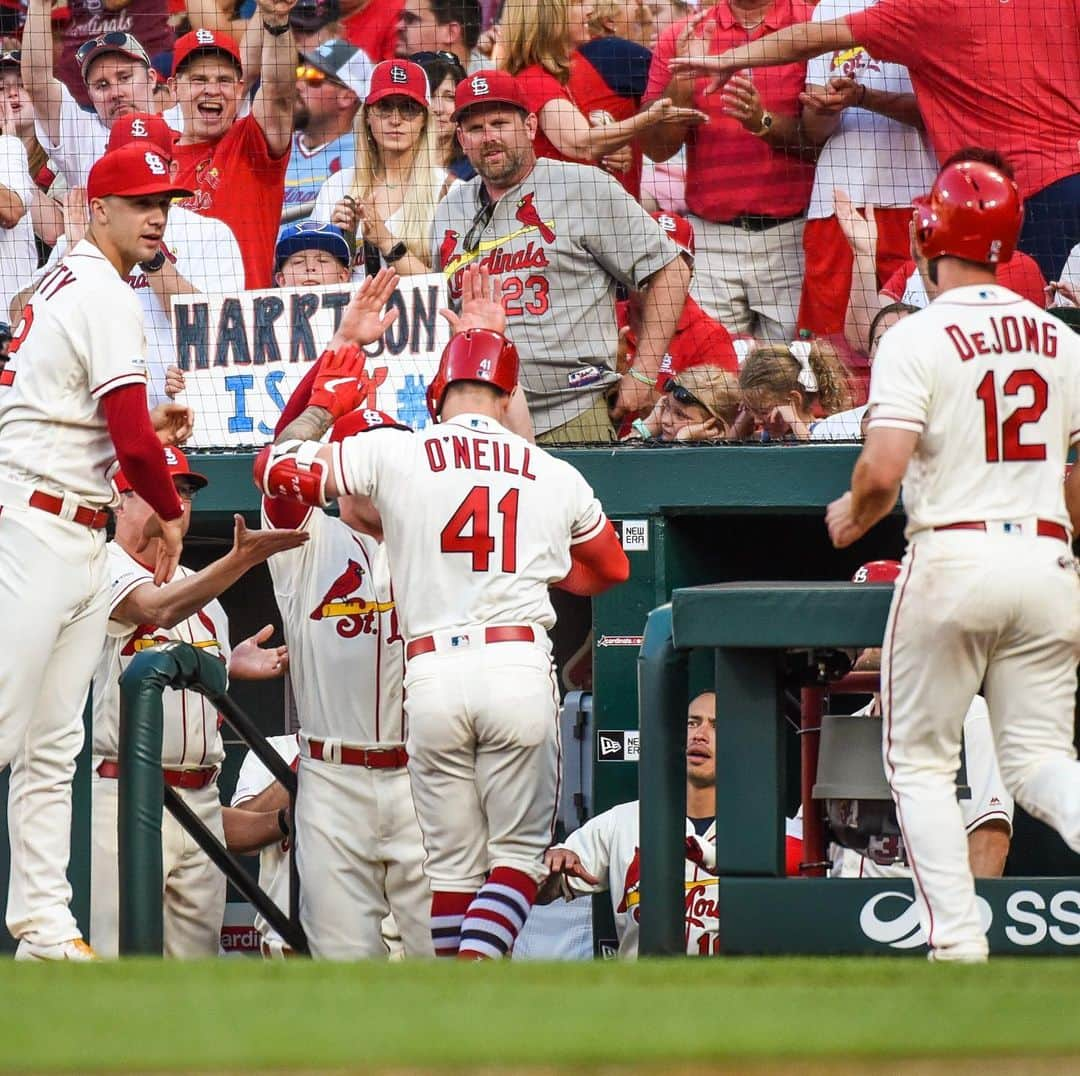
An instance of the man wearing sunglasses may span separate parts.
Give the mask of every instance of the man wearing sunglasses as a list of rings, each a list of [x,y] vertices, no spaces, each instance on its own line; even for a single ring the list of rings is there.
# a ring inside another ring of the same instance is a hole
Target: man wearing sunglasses
[[[296,73],[296,99],[293,115],[294,132],[289,164],[285,179],[285,197],[281,219],[286,222],[309,216],[321,186],[330,176],[353,166],[355,155],[353,121],[367,90],[374,65],[362,50],[341,40],[329,40],[302,54]]]
[[[481,30],[481,12],[478,0],[406,0],[398,24],[398,56],[423,63],[416,57],[417,53],[443,54],[447,62],[455,62],[464,70],[471,73],[488,65],[488,58],[476,50]]]
[[[54,74],[49,0],[30,0],[23,40],[21,71],[24,85],[35,109],[37,137],[70,187],[84,187],[93,164],[104,154],[110,129],[118,118],[136,112],[154,112],[153,95],[155,82],[147,51],[135,36],[119,31],[102,34],[84,43],[75,54],[75,63],[93,113],[86,112],[64,83]]]

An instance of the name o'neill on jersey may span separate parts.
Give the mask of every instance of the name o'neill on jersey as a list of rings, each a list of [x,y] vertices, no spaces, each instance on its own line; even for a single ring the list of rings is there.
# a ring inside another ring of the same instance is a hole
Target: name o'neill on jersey
[[[530,470],[530,448],[495,439],[442,435],[441,440],[433,438],[426,441],[425,448],[430,470],[436,473],[444,471],[449,466],[456,470],[466,470],[500,472],[521,477],[534,482],[537,476]],[[444,443],[449,446],[449,452],[443,448]]]
[[[349,558],[345,569],[329,587],[309,616],[310,620],[337,619],[336,631],[343,638],[353,638],[361,634],[369,635],[378,633],[381,614],[390,613],[390,633],[387,637],[387,642],[400,641],[396,609],[394,600],[385,601],[360,597],[357,592],[362,589],[366,573],[364,568],[358,561]]]
[[[456,230],[446,229],[440,247],[440,263],[448,279],[451,297],[456,300],[461,298],[461,281],[464,269],[479,258],[479,266],[488,270],[491,275],[501,275],[526,269],[543,269],[550,265],[544,246],[530,241],[524,249],[507,253],[502,249],[504,245],[531,232],[537,232],[543,244],[553,244],[556,238],[553,219],[545,220],[534,202],[535,192],[530,192],[519,200],[514,219],[522,226],[505,235],[489,240],[482,240],[474,250],[455,253],[460,236]],[[527,303],[522,309],[512,302],[504,304],[507,315],[520,314],[523,309],[531,313],[546,313],[548,309],[530,309]]]
[[[685,947],[688,954],[706,955],[720,952],[719,915],[717,900],[718,888],[718,877],[707,876],[685,881],[685,922],[684,935]],[[626,873],[623,897],[616,909],[617,914],[629,914],[640,925],[640,848],[636,848]]]

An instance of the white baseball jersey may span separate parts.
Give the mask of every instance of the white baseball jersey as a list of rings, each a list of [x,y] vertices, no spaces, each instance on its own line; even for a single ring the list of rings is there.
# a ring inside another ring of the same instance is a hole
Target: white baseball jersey
[[[233,232],[225,222],[175,206],[169,210],[163,241],[168,250],[175,258],[175,270],[200,292],[211,293],[229,292],[238,293],[244,290],[244,273],[241,253]],[[176,362],[176,348],[170,311],[150,285],[146,274],[137,264],[125,280],[137,297],[143,313],[147,349],[148,401],[151,408],[168,400],[164,392],[165,369]],[[67,238],[60,236],[45,266],[37,271],[36,279],[41,280],[58,263],[67,251]]]
[[[556,621],[547,588],[567,575],[571,566],[570,547],[599,535],[607,519],[586,480],[573,468],[482,415],[463,414],[418,433],[394,429],[349,438],[334,447],[335,476],[343,491],[371,496],[382,518],[403,632],[407,640],[433,632],[484,624],[537,624],[548,630]]]
[[[37,252],[29,209],[36,189],[29,172],[26,150],[19,138],[9,135],[0,135],[0,186],[15,196],[23,207],[22,215],[12,228],[0,228],[0,321],[8,321],[9,306],[15,295],[29,284],[37,265]]]
[[[355,746],[402,744],[405,739],[402,693],[404,643],[400,632],[386,553],[381,543],[317,509],[311,509],[298,529],[312,535],[307,544],[272,556],[268,563],[290,656],[290,677],[304,734],[320,738],[336,738]],[[381,433],[364,435],[367,441],[382,438]],[[274,525],[263,512],[263,527]]]
[[[610,891],[619,943],[619,956],[636,957],[638,950],[640,911],[640,802],[635,801],[619,805],[589,820],[556,847],[568,848],[577,854],[586,870],[601,880],[599,885],[592,887],[579,878],[568,879],[574,891],[583,894]],[[719,951],[718,878],[687,858],[685,878],[685,928],[687,955],[706,955]],[[715,821],[698,840],[715,844]],[[686,836],[693,836],[696,832],[693,823],[686,818]]]
[[[898,322],[884,334],[871,374],[869,429],[891,426],[921,435],[902,483],[908,538],[925,529],[961,521],[1050,521],[1071,528],[1064,501],[1063,478],[1069,445],[1080,439],[1080,339],[1055,318],[1005,288],[979,284],[948,290],[925,309]]]
[[[0,476],[41,486],[57,494],[68,493],[98,507],[109,503],[114,495],[109,480],[116,467],[115,452],[100,403],[101,397],[120,386],[147,383],[142,312],[131,290],[96,246],[84,240],[39,284],[14,332],[4,377],[11,387],[0,391]]]
[[[118,758],[120,676],[138,651],[165,642],[186,642],[228,664],[230,653],[227,617],[218,600],[212,600],[192,616],[168,629],[149,624],[134,625],[114,619],[117,608],[128,594],[144,583],[153,584],[153,570],[143,566],[113,541],[108,543],[110,592],[107,636],[93,681],[94,726],[93,747],[94,760]],[[194,691],[170,690],[163,692],[163,766],[196,768],[219,764],[225,758],[216,711],[204,696]],[[179,565],[176,576],[185,577],[195,573]]]
[[[833,216],[833,191],[837,186],[847,191],[856,206],[909,206],[914,196],[921,196],[932,187],[938,168],[923,131],[867,109],[853,107],[842,110],[839,127],[822,148],[815,170],[808,219]],[[826,86],[833,77],[849,77],[868,90],[902,94],[914,93],[906,66],[873,57],[859,45],[814,57],[807,62],[807,85]],[[812,22],[824,22],[848,16],[869,6],[865,0],[823,0],[814,10]]]
[[[290,844],[286,838],[260,850],[259,885],[279,908],[289,914],[289,878]],[[249,750],[243,759],[231,803],[231,807],[238,807],[252,799],[275,782],[274,776],[253,751]],[[268,744],[291,766],[298,757],[299,747],[297,736],[293,734],[268,737]],[[256,915],[254,925],[265,942],[284,942],[280,936],[261,915]]]
[[[966,830],[969,834],[992,820],[1004,821],[1012,831],[1013,800],[1005,787],[998,767],[988,708],[982,696],[975,696],[964,719],[964,736],[966,781],[971,790],[971,798],[959,801]],[[903,863],[881,864],[852,850],[834,845],[830,875],[840,877],[910,877],[910,868]],[[876,704],[872,703],[855,712],[855,717],[872,714]]]

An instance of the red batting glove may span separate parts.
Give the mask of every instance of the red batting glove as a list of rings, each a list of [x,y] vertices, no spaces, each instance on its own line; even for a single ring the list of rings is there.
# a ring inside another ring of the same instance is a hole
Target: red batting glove
[[[325,351],[319,358],[319,369],[308,404],[323,408],[330,412],[335,421],[358,408],[364,401],[366,394],[364,390],[366,356],[358,346],[350,344],[335,351]]]

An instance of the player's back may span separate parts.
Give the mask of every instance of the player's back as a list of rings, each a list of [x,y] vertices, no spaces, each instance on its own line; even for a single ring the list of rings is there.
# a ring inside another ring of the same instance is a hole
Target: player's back
[[[909,535],[923,529],[963,521],[1017,521],[1041,519],[1069,527],[1062,486],[1069,443],[1080,434],[1080,341],[1064,324],[1014,293],[997,285],[973,285],[949,290],[926,309],[898,323],[883,339],[875,362],[871,392],[872,420],[894,425],[907,421],[921,436],[904,479],[903,496]]]
[[[593,537],[604,523],[604,515],[588,484],[577,471],[483,415],[466,414],[413,435],[391,429],[373,436],[349,438],[342,445],[343,469],[349,491],[370,492],[382,518],[395,595],[406,640],[438,631],[479,625],[529,623],[551,628],[555,619],[547,587],[570,572],[570,544]]]

